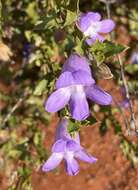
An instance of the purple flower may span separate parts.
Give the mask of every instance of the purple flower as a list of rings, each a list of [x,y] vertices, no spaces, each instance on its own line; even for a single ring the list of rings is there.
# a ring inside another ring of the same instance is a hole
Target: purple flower
[[[24,58],[28,58],[30,54],[31,50],[31,44],[29,43],[25,43],[23,47],[23,54]]]
[[[119,103],[119,106],[123,108],[128,108],[129,106],[129,102],[128,98],[125,98],[124,100]]]
[[[88,60],[84,57],[82,57],[76,54],[72,54],[65,63],[63,67],[63,71],[60,76],[56,83],[56,88],[57,90],[51,94],[47,101],[46,100],[45,109],[49,112],[56,112],[63,108],[64,108],[68,103],[71,114],[72,118],[73,118],[80,121],[86,119],[89,115],[89,108],[87,98],[101,105],[107,105],[111,104],[112,99],[111,95],[108,94],[95,84],[95,80],[92,77],[90,69]]]
[[[97,161],[97,159],[88,154],[85,150],[80,144],[79,134],[78,133],[74,134],[74,137],[71,137],[67,130],[68,120],[63,118],[57,129],[56,140],[52,148],[52,154],[49,158],[44,164],[42,168],[43,171],[46,172],[50,171],[57,167],[64,158],[66,165],[66,170],[69,176],[70,175],[77,175],[79,171],[79,167],[78,163],[76,159],[80,159],[81,160],[89,163],[93,163]]]
[[[115,25],[115,23],[110,19],[106,19],[101,21],[101,15],[99,13],[93,12],[90,12],[86,13],[82,13],[79,18],[76,24],[78,28],[88,39],[86,41],[88,44],[89,45],[93,44],[97,39],[101,42],[102,42],[106,39],[100,34],[106,34],[110,32],[114,29]]]
[[[120,103],[119,101],[119,106],[123,108],[128,108],[129,106],[129,100],[126,96],[126,91],[124,87],[125,86],[121,86],[120,91],[121,89],[121,93],[123,97],[123,99]]]
[[[131,57],[131,62],[134,64],[138,64],[138,52],[134,52]]]

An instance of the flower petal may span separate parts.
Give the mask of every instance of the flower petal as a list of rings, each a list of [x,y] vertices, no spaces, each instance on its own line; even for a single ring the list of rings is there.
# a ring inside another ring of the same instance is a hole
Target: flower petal
[[[59,153],[52,153],[52,154],[49,158],[44,164],[42,167],[42,171],[47,172],[54,169],[59,165],[63,158],[63,154]]]
[[[52,93],[46,102],[45,107],[45,109],[49,112],[56,112],[64,107],[65,107],[65,106],[68,102],[70,98],[71,94],[69,90],[70,89],[65,88],[61,88]]]
[[[56,133],[56,140],[57,142],[60,138],[61,139],[68,141],[66,140],[72,140],[73,139],[76,143],[80,144],[80,140],[79,133],[78,132],[74,132],[73,136],[72,138],[67,129],[69,123],[68,119],[64,118],[60,121],[60,122],[57,128]]]
[[[75,152],[75,158],[77,158],[81,160],[89,163],[93,163],[97,161],[98,160],[94,157],[90,155],[83,149],[82,150]]]
[[[96,39],[97,39],[101,42],[102,42],[106,39],[101,35],[97,34]]]
[[[110,32],[114,29],[115,25],[114,21],[110,19],[106,19],[104,20],[99,22],[101,26],[100,27],[99,31],[98,32],[102,33],[106,33]]]
[[[86,95],[87,97],[96,103],[102,105],[107,105],[111,104],[112,100],[112,96],[106,92],[96,85],[91,85],[93,86],[88,87],[85,89]]]
[[[86,43],[89,45],[91,45],[97,41],[95,40],[100,40],[98,41],[102,42],[106,39],[101,35],[97,34],[91,38],[86,39]]]
[[[56,83],[56,87],[57,89],[60,88],[66,87],[70,85],[73,85],[74,84],[74,80],[71,72],[65,71],[67,72],[62,73]]]
[[[70,175],[77,175],[79,171],[79,167],[78,163],[74,158],[70,159],[67,158],[66,161],[66,170],[69,176]]]
[[[75,151],[80,150],[81,147],[80,144],[76,143],[74,140],[71,140],[67,141],[66,147],[67,151]]]
[[[68,139],[66,138],[71,139],[71,137],[69,133],[68,132],[67,127],[69,122],[68,121],[66,118],[63,118],[59,123],[59,124],[56,131],[56,141],[60,139]]]
[[[63,72],[67,71],[72,72],[80,70],[85,71],[89,73],[91,76],[91,72],[88,59],[87,59],[84,57],[80,56],[77,54],[72,54],[65,62],[63,66],[62,72]]]
[[[93,38],[88,38],[87,37],[86,42],[89,46],[96,42],[97,37],[95,36],[91,37]]]
[[[72,73],[75,83],[76,84],[86,85],[90,85],[95,83],[95,81],[90,74],[84,71],[80,70],[76,71]]]
[[[95,21],[99,21],[101,18],[100,14],[95,12],[87,12],[89,13],[84,14],[86,13],[82,13],[79,18],[76,24],[79,29],[83,32],[85,32],[91,24],[91,22]]]
[[[59,139],[61,140],[57,140],[52,147],[52,152],[57,152],[55,153],[64,152],[66,147],[67,142],[65,140]]]
[[[129,100],[130,99],[126,98],[124,100],[119,103],[119,106],[123,108],[128,108],[129,106]]]
[[[84,92],[82,91],[78,92],[76,92],[72,94],[69,104],[70,109],[72,117],[77,120],[80,121],[85,120],[89,115],[89,108],[87,100]]]

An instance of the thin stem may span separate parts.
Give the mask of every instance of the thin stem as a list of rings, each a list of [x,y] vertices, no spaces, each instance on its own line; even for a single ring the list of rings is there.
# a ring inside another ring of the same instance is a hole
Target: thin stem
[[[109,0],[105,0],[106,10],[108,19],[111,19],[111,13],[110,6],[111,2]],[[110,39],[113,40],[113,36],[111,32],[110,35]]]
[[[15,105],[13,107],[10,111],[6,116],[3,121],[1,127],[4,127],[5,125],[12,115],[18,108],[24,100],[28,95],[28,93],[26,92],[23,97],[19,98]]]
[[[110,6],[110,2],[107,0],[105,1],[107,14],[108,19],[112,18],[111,17]]]
[[[79,0],[77,0],[77,15],[79,15]]]
[[[123,83],[126,93],[126,97],[128,100],[129,104],[129,108],[131,115],[131,121],[132,119],[134,126],[136,134],[137,132],[136,120],[134,111],[133,107],[133,103],[130,97],[129,91],[126,79],[125,78],[124,70],[123,65],[123,63],[121,59],[120,55],[118,55],[119,65],[120,63],[121,75]],[[108,19],[112,18],[111,17],[110,6],[110,2],[109,0],[105,0],[106,10]],[[128,126],[128,122],[127,119],[124,118],[125,117],[123,113],[122,109],[119,108],[121,113],[122,113],[123,118],[125,119],[125,125]],[[111,39],[113,38],[111,34]]]
[[[133,102],[130,96],[129,91],[129,90],[126,79],[125,78],[124,69],[122,60],[120,56],[121,55],[118,55],[118,59],[120,66],[121,72],[121,76],[125,90],[127,100],[128,99],[130,114],[131,112],[131,121],[133,122],[136,134],[137,133],[138,133],[136,124],[136,120],[135,113],[133,107]]]
[[[6,122],[10,119],[11,116],[20,105],[23,100],[23,98],[20,98],[10,111],[4,119],[2,123],[2,126],[5,126]]]
[[[118,102],[114,97],[113,100],[114,102],[118,108],[119,111],[122,115],[125,125],[125,126],[128,131],[129,127],[129,123],[121,107],[118,103]]]

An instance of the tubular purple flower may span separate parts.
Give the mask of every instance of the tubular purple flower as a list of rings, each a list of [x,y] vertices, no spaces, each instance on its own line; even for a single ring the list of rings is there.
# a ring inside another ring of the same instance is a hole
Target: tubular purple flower
[[[58,129],[57,127],[56,141],[53,146],[52,149],[52,153],[48,160],[45,162],[42,168],[43,171],[46,172],[50,171],[57,167],[63,159],[65,160],[66,168],[68,175],[77,175],[79,171],[79,167],[78,163],[76,159],[80,159],[81,160],[89,163],[93,163],[97,161],[98,160],[94,157],[88,154],[85,150],[80,144],[79,133],[76,132],[76,133],[72,138],[68,132],[67,128],[68,124],[68,120],[66,119],[62,119],[62,120],[59,124]]]
[[[97,39],[101,42],[102,42],[106,39],[100,34],[106,34],[110,32],[114,29],[115,25],[114,21],[110,19],[105,19],[101,21],[101,15],[99,13],[93,12],[89,12],[87,13],[82,13],[78,19],[76,23],[77,26],[80,31],[83,32],[84,36],[88,37],[86,41],[88,45],[90,45],[94,43]]]
[[[89,115],[89,108],[87,98],[101,105],[107,105],[111,104],[112,100],[112,97],[95,84],[95,81],[92,76],[90,72],[90,70],[89,63],[85,57],[81,57],[76,54],[72,54],[69,58],[65,63],[63,67],[63,71],[56,83],[56,88],[57,90],[51,94],[47,101],[46,100],[45,109],[49,112],[56,112],[63,108],[64,108],[68,103],[71,114],[72,118],[73,118],[80,121],[86,119]]]

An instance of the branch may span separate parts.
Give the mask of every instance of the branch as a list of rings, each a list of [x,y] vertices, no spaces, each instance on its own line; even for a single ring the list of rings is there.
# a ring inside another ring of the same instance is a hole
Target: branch
[[[19,98],[15,105],[14,105],[10,111],[6,116],[3,121],[1,125],[1,127],[4,127],[5,125],[12,115],[18,108],[24,100],[28,95],[28,92],[25,92],[23,96],[24,97]]]
[[[131,112],[131,123],[132,121],[135,129],[135,132],[138,133],[137,127],[136,124],[136,120],[135,113],[133,107],[133,102],[130,96],[129,91],[129,90],[126,79],[125,78],[124,69],[122,60],[120,56],[121,55],[116,56],[118,57],[119,65],[120,63],[121,76],[125,90],[127,100],[128,99],[130,114]],[[132,123],[129,124],[132,125]]]

